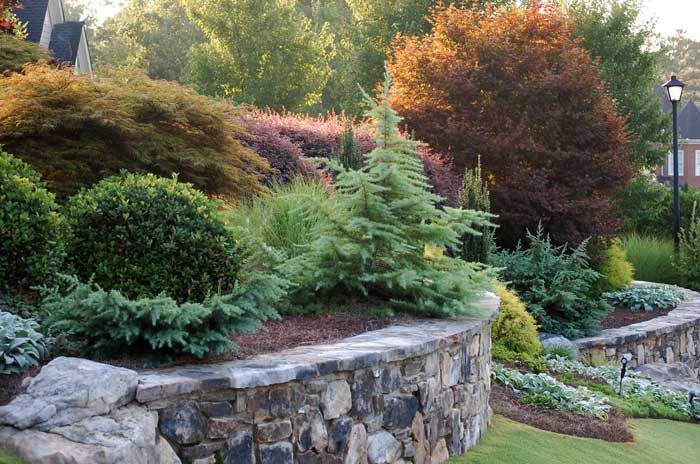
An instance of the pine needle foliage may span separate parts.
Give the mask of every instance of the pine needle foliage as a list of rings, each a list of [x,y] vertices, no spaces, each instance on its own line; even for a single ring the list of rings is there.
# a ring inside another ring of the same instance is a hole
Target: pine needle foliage
[[[184,182],[191,183],[207,194],[237,199],[250,197],[262,191],[261,174],[269,169],[268,163],[252,151],[243,147],[235,137],[241,130],[230,115],[230,106],[212,101],[174,82],[150,80],[143,72],[134,70],[115,71],[97,80],[43,64],[25,65],[24,72],[0,76],[0,144],[39,170],[50,189],[60,197],[64,197],[123,170],[169,177],[174,173]]]
[[[152,363],[179,355],[192,355],[201,359],[209,354],[222,354],[237,347],[230,337],[238,333],[251,333],[261,328],[261,321],[279,318],[278,314],[269,304],[284,296],[285,282],[273,276],[258,274],[246,284],[240,283],[229,293],[212,295],[200,303],[188,302],[180,304],[165,294],[150,298],[130,299],[117,290],[106,290],[91,281],[83,283],[73,276],[61,276],[63,283],[62,287],[39,287],[42,297],[42,308],[50,315],[44,324],[51,335],[63,335],[78,349],[80,354],[97,358],[120,354],[127,350],[152,353]]]
[[[425,256],[425,246],[456,248],[463,233],[477,233],[475,227],[487,224],[490,214],[447,207],[441,210],[437,206],[443,199],[429,191],[417,142],[401,135],[399,131],[400,118],[390,105],[391,77],[387,74],[376,101],[365,95],[370,108],[367,113],[377,146],[366,158],[361,170],[348,170],[336,161],[323,160],[335,174],[335,205],[324,212],[328,218],[320,235],[307,252],[286,264],[287,275],[304,276],[299,289],[308,291],[306,299],[320,293],[362,295],[387,301],[393,309],[429,316],[455,316],[473,312],[472,302],[489,282],[489,272],[482,265],[451,258]]]
[[[463,181],[458,198],[458,205],[463,208],[486,212],[490,212],[491,204],[490,199],[490,195],[487,182],[483,180],[481,163],[481,159],[479,156],[476,167],[472,169],[466,168]],[[492,227],[479,227],[480,235],[468,234],[463,236],[460,250],[462,259],[471,262],[479,262],[487,264],[494,231]]]
[[[363,162],[363,156],[359,146],[355,140],[354,132],[352,122],[348,120],[343,136],[340,153],[338,157],[341,164],[347,169],[361,169]]]

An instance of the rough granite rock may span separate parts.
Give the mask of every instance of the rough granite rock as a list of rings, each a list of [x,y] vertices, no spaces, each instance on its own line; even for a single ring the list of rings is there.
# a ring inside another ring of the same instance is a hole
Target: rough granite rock
[[[636,367],[635,371],[649,376],[654,381],[664,386],[687,393],[693,393],[697,396],[700,396],[700,381],[689,367],[681,363],[663,364],[665,363],[651,363]]]
[[[391,433],[384,431],[380,431],[369,436],[367,442],[367,454],[370,464],[394,464],[402,457],[402,445]]]
[[[357,424],[353,426],[348,443],[348,452],[345,459],[344,464],[368,464],[367,449],[367,435],[365,427],[363,424]]]
[[[76,358],[59,357],[47,364],[31,382],[25,394],[20,395],[7,405],[0,407],[0,424],[7,424],[19,429],[34,427],[45,432],[57,426],[69,425],[89,417],[107,414],[128,403],[134,398],[137,386],[137,372],[130,370]]]
[[[349,384],[343,380],[336,380],[328,383],[321,397],[321,407],[325,420],[335,419],[349,412],[352,406],[351,395],[351,390]]]
[[[541,342],[544,349],[557,346],[564,347],[570,350],[574,355],[577,360],[579,357],[579,348],[577,344],[566,338],[560,335],[547,333],[540,333],[539,336]]]
[[[110,415],[89,417],[69,426],[55,427],[48,433],[36,430],[22,430],[6,427],[0,429],[0,446],[14,450],[24,460],[33,464],[53,464],[60,463],[83,464],[116,464],[120,463],[141,464],[176,464],[180,462],[165,441],[156,436],[157,413],[135,405],[116,410]]]

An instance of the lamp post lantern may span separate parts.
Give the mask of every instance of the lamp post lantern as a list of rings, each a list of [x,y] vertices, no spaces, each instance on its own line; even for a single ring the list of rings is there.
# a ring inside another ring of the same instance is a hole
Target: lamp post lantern
[[[672,105],[673,119],[673,177],[674,199],[674,241],[675,249],[678,250],[680,243],[680,199],[679,176],[678,143],[678,133],[677,110],[678,103],[681,99],[685,84],[677,79],[676,75],[672,75],[670,80],[663,85],[667,91],[668,98]]]

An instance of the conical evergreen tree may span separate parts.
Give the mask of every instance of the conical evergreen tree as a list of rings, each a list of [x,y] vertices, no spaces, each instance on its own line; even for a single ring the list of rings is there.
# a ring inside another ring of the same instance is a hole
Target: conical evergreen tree
[[[330,169],[337,173],[334,184],[336,201],[332,210],[327,211],[329,221],[322,235],[305,254],[290,262],[288,272],[292,275],[305,276],[306,283],[313,282],[316,291],[337,291],[343,288],[351,293],[360,293],[389,301],[394,308],[432,316],[452,316],[469,312],[470,303],[487,282],[489,273],[484,266],[446,257],[430,258],[424,252],[426,246],[457,248],[464,233],[477,233],[474,228],[486,225],[490,216],[486,213],[452,208],[437,209],[443,198],[430,192],[416,142],[401,135],[398,128],[401,119],[389,104],[391,77],[387,72],[384,84],[376,101],[364,94],[371,109],[366,113],[374,130],[377,148],[368,154],[361,170],[347,170],[338,162],[330,161]]]
[[[458,202],[459,206],[466,209],[472,209],[478,211],[490,212],[490,195],[487,182],[483,180],[481,162],[481,158],[479,157],[476,166],[472,169],[466,168],[462,185],[459,193]],[[489,226],[478,227],[480,235],[467,234],[462,237],[460,256],[463,260],[483,263],[488,265],[488,258],[494,233],[494,228]]]

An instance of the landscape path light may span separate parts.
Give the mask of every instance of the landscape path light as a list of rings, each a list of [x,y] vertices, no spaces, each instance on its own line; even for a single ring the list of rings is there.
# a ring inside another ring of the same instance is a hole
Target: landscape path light
[[[683,91],[685,84],[677,79],[676,75],[672,75],[670,80],[663,85],[666,89],[668,98],[672,105],[673,119],[673,178],[674,200],[674,241],[675,249],[678,250],[680,243],[680,198],[679,175],[678,144],[678,134],[677,107],[682,97]]]

